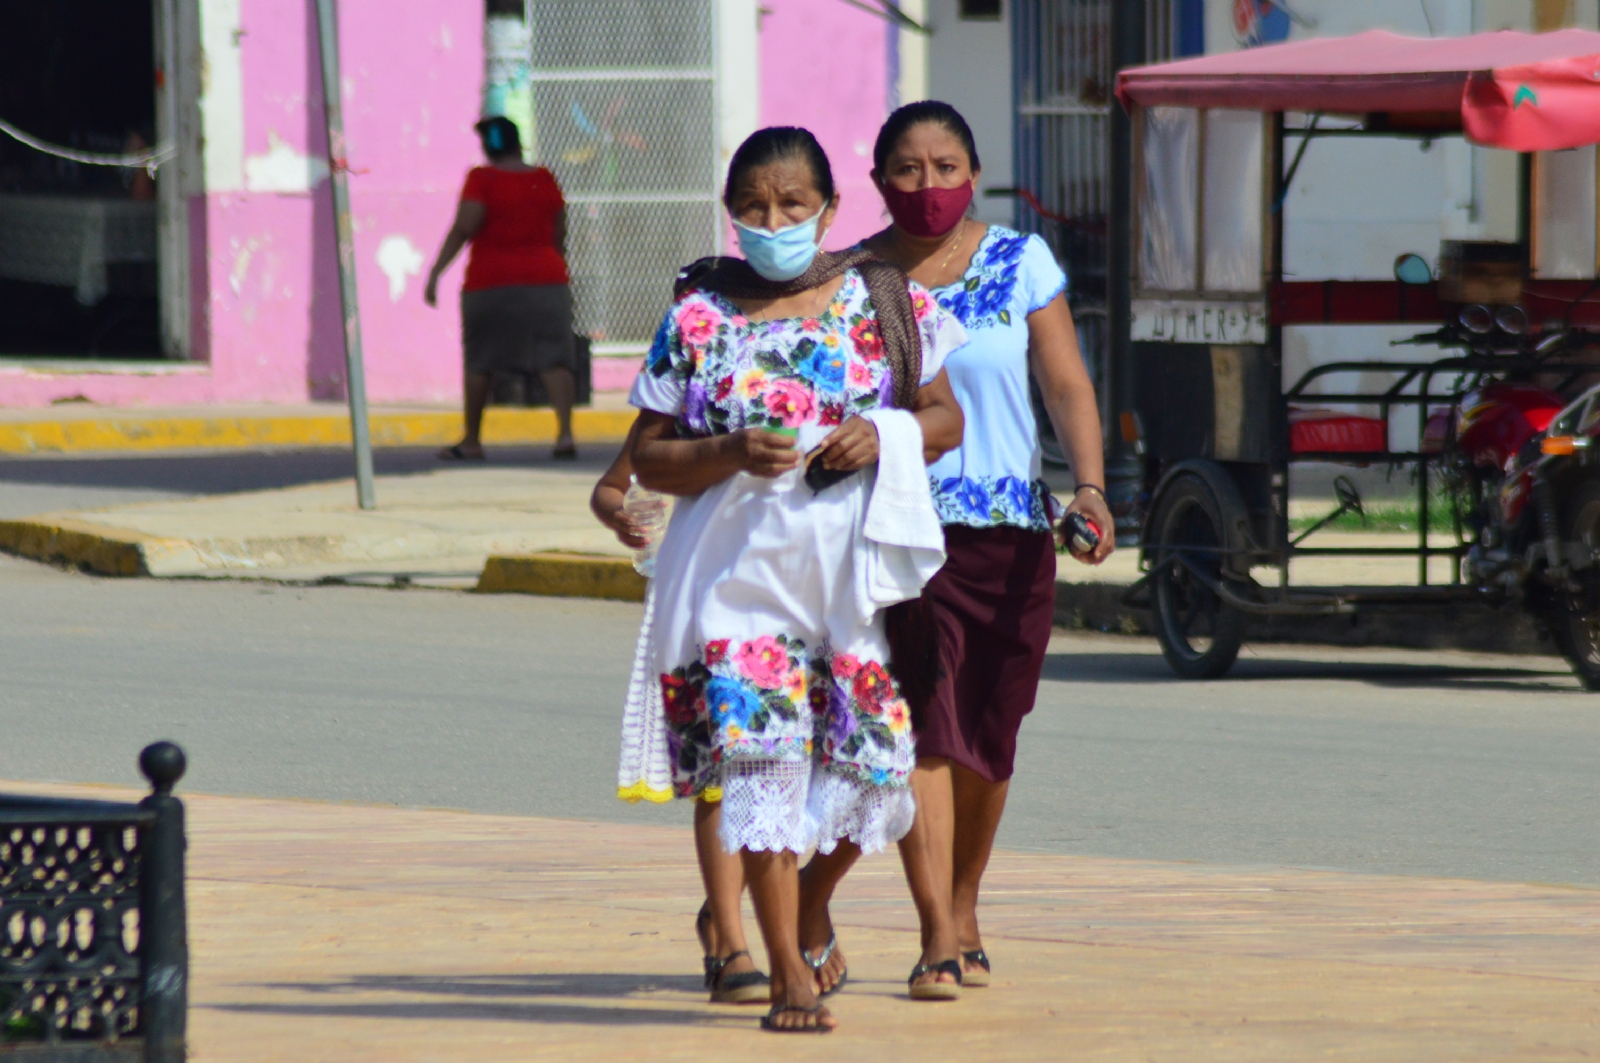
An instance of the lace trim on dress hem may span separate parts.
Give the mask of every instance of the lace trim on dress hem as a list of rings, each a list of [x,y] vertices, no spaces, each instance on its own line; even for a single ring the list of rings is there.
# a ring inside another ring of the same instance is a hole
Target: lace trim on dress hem
[[[803,853],[814,845],[815,829],[805,811],[812,767],[808,761],[743,760],[726,763],[724,768],[722,814],[719,834],[724,850],[733,854],[742,850]]]
[[[915,817],[915,800],[909,788],[878,785],[828,771],[819,771],[813,777],[806,811],[813,824],[818,853],[832,853],[843,839],[855,844],[867,855],[882,851],[905,836],[911,828]]]

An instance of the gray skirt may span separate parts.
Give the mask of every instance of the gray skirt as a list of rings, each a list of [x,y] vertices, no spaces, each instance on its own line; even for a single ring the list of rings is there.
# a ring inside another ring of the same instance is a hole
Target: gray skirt
[[[572,297],[568,285],[510,285],[461,293],[462,336],[466,372],[474,374],[543,372],[559,368],[574,369],[574,347]]]

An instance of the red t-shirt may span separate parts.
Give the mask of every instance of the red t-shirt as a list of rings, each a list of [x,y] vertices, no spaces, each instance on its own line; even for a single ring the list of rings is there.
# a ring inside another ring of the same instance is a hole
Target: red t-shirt
[[[484,223],[472,239],[463,287],[464,292],[504,286],[566,284],[570,280],[565,261],[555,245],[555,225],[566,205],[558,184],[550,170],[541,167],[526,171],[508,171],[482,165],[469,171],[460,199],[481,203],[488,209]]]

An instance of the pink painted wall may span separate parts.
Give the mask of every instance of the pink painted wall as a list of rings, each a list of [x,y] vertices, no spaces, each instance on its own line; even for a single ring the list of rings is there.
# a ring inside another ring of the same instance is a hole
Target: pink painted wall
[[[888,222],[880,199],[870,180],[871,150],[877,131],[888,114],[891,91],[890,48],[895,32],[886,20],[836,0],[763,0],[760,42],[761,89],[761,121],[763,125],[795,125],[811,129],[828,154],[841,198],[840,214],[825,244],[832,249],[843,248],[879,230]]]
[[[341,5],[341,56],[359,296],[369,399],[375,402],[455,402],[460,392],[458,321],[453,293],[460,266],[447,278],[439,310],[426,308],[420,297],[425,271],[450,220],[461,179],[479,155],[471,124],[476,120],[481,68],[481,0],[346,0]],[[256,402],[343,398],[344,370],[330,184],[324,179],[308,194],[251,193],[212,197],[210,313],[213,367],[237,360],[254,377]],[[314,4],[245,0],[242,50],[246,159],[263,157],[278,143],[315,158],[327,156]],[[403,288],[395,294],[376,257],[384,239],[403,238],[423,258],[418,274],[402,276]]]
[[[425,273],[449,224],[461,181],[480,156],[474,132],[482,70],[482,0],[342,0],[340,29],[358,279],[369,398],[374,402],[457,403],[462,387],[456,297],[462,264],[455,265],[442,284],[439,310],[428,309],[420,299]],[[330,185],[324,178],[309,192],[209,192],[191,210],[191,237],[196,249],[196,352],[210,364],[151,374],[79,374],[0,370],[0,406],[39,406],[74,395],[113,405],[261,402],[276,403],[343,398],[344,372]],[[245,158],[259,158],[280,142],[296,154],[326,157],[314,0],[243,0],[240,57],[243,85]],[[404,237],[422,256],[418,274],[406,277],[396,299],[375,256],[387,237]]]

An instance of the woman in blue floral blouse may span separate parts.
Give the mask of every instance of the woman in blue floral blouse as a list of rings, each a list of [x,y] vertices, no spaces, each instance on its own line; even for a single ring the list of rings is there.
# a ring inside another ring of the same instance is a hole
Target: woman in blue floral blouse
[[[929,467],[935,502],[945,527],[947,562],[924,592],[937,624],[942,674],[930,704],[916,718],[917,764],[912,776],[918,819],[899,847],[923,925],[922,983],[954,997],[962,986],[987,986],[989,971],[975,913],[979,887],[1003,810],[1022,719],[1033,707],[1053,618],[1055,573],[1054,502],[1042,481],[1038,428],[1029,395],[1030,371],[1039,384],[1053,424],[1071,458],[1078,489],[1067,510],[1081,512],[1102,531],[1100,546],[1078,560],[1098,564],[1113,550],[1112,519],[1104,500],[1101,427],[1093,388],[1081,356],[1065,294],[1067,279],[1042,239],[967,218],[980,163],[969,126],[950,105],[929,100],[901,108],[888,118],[875,143],[873,176],[894,223],[863,246],[903,269],[966,327],[970,340],[946,362],[951,384],[967,420],[963,442]],[[825,914],[802,912],[802,941],[829,933]],[[826,890],[807,889],[807,899],[825,898]]]
[[[759,130],[734,154],[724,198],[747,261],[724,260],[685,289],[665,318],[630,400],[642,411],[631,457],[640,484],[681,497],[657,558],[648,618],[675,790],[687,798],[720,788],[722,844],[739,852],[771,963],[773,1009],[762,1025],[787,1032],[833,1028],[798,942],[798,854],[807,850],[869,852],[899,840],[915,816],[907,781],[914,763],[909,709],[891,675],[882,612],[863,613],[855,579],[872,474],[816,489],[802,480],[801,455],[838,474],[864,470],[878,462],[878,416],[913,417],[928,461],[960,442],[961,418],[941,366],[966,333],[927,293],[859,251],[835,256],[818,250],[839,202],[826,157],[810,133],[797,129]],[[867,285],[890,273],[902,315],[881,318]],[[920,370],[906,359],[920,350]]]

